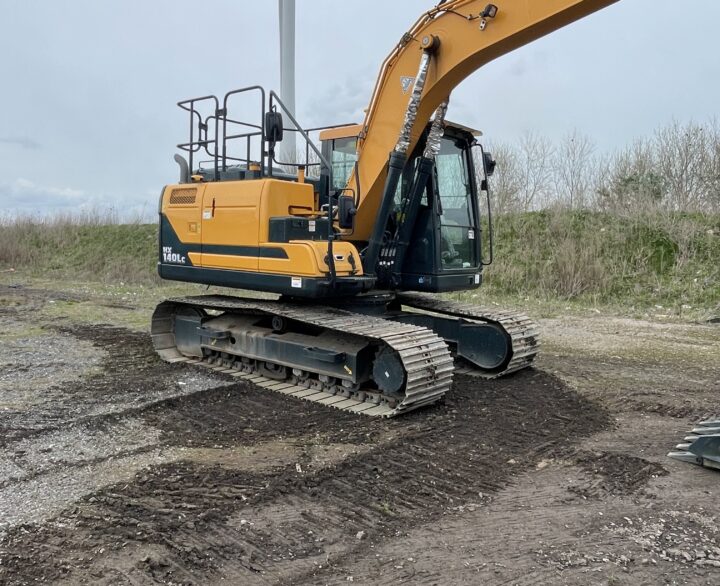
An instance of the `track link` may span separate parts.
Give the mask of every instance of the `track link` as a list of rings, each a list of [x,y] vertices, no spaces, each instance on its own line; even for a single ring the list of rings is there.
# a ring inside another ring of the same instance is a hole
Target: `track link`
[[[502,328],[510,339],[512,356],[506,365],[500,371],[487,371],[476,366],[462,367],[456,369],[456,373],[477,376],[488,379],[495,379],[523,369],[529,367],[532,363],[539,351],[539,332],[536,324],[525,314],[512,311],[498,311],[471,304],[445,300],[441,298],[424,294],[401,293],[396,296],[402,305],[429,312],[481,322],[494,324]]]
[[[444,340],[426,328],[389,321],[378,317],[360,315],[337,308],[297,305],[291,303],[212,295],[168,299],[156,308],[152,322],[152,340],[158,354],[166,361],[193,363],[248,380],[261,387],[347,411],[373,416],[392,417],[439,401],[451,387],[454,368],[453,359]],[[191,307],[234,314],[279,316],[337,332],[359,336],[395,351],[401,360],[405,373],[405,387],[401,395],[385,396],[376,389],[349,390],[331,381],[315,378],[300,379],[296,377],[283,381],[263,376],[256,366],[233,354],[211,355],[200,359],[183,355],[176,346],[174,331],[174,314],[179,307]]]

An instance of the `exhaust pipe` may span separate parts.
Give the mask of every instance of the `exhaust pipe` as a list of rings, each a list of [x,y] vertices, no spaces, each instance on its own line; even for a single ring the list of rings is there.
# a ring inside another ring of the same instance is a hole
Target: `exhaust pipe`
[[[180,169],[180,176],[179,183],[190,183],[190,173],[188,163],[185,158],[178,154],[175,154],[174,157],[175,162],[179,165]]]

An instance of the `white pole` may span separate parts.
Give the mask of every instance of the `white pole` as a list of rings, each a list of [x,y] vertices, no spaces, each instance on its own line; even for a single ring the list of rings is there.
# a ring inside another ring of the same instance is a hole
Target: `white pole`
[[[295,116],[295,0],[279,0],[280,62],[280,96],[283,102],[293,116]],[[280,146],[280,160],[290,162],[296,162],[296,147],[295,132],[286,132]],[[285,127],[289,129],[292,125],[286,118]]]

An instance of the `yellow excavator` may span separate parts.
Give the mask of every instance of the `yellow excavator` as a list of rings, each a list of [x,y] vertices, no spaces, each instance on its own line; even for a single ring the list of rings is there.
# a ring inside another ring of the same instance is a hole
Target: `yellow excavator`
[[[451,92],[463,79],[488,62],[609,5],[617,0],[506,0],[491,4],[474,0],[444,0],[421,16],[384,61],[362,124],[303,130],[275,93],[256,86],[231,91],[221,98],[205,96],[179,102],[189,119],[189,139],[179,145],[180,183],[164,187],[160,201],[159,273],[161,278],[275,294],[266,298],[208,295],[167,299],[156,308],[152,321],[152,339],[158,354],[167,361],[197,363],[250,381],[265,388],[351,412],[390,417],[439,401],[450,388],[454,371],[495,378],[530,366],[538,351],[538,329],[525,315],[446,300],[432,294],[475,289],[481,285],[483,267],[493,261],[489,190],[495,162],[478,142],[478,131],[444,120]],[[291,131],[305,143],[304,163],[279,160],[277,146]],[[240,102],[256,106],[258,118],[246,122],[232,109]],[[319,131],[320,147],[311,140],[310,132]]]

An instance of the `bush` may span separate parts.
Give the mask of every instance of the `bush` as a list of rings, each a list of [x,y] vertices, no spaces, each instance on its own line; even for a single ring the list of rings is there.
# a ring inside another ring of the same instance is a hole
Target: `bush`
[[[488,291],[563,299],[584,298],[596,301],[629,301],[647,304],[671,304],[714,305],[720,298],[720,215],[686,214],[656,214],[633,218],[599,212],[556,210],[499,215],[496,220],[495,263],[489,267],[484,281]]]

